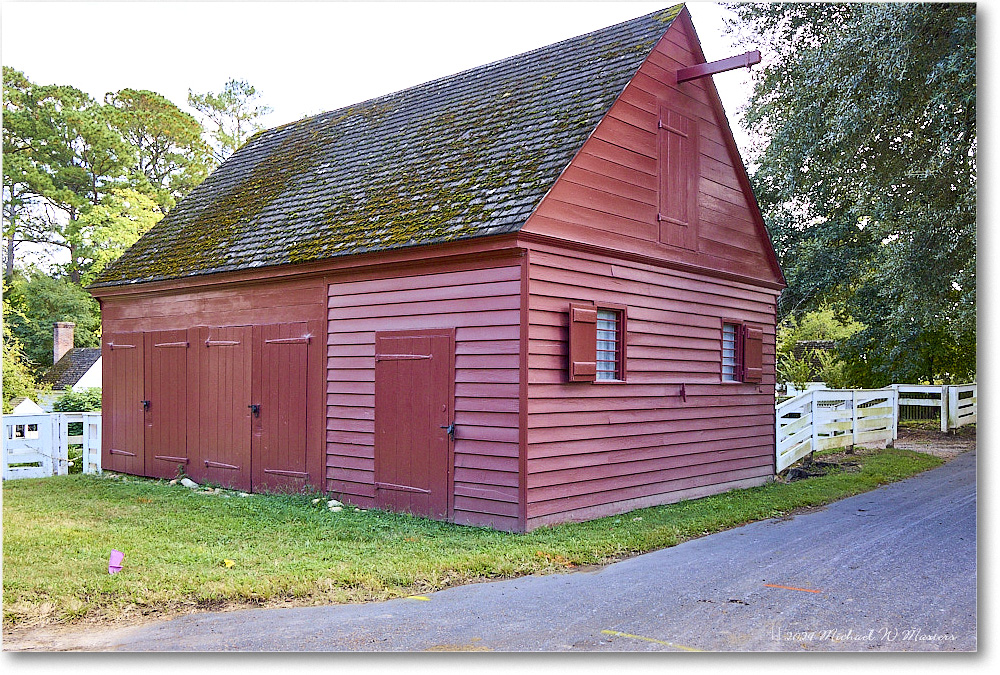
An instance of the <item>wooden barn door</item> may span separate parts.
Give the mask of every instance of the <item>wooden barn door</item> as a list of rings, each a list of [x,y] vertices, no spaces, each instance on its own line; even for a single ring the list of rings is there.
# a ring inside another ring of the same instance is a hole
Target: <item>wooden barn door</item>
[[[186,401],[188,386],[187,375],[190,346],[187,330],[171,330],[146,333],[144,354],[145,360],[145,429],[144,436],[145,458],[145,475],[162,478],[173,478],[177,476],[179,467],[186,473],[189,468],[187,433],[188,410]]]
[[[107,470],[142,475],[144,471],[144,412],[143,408],[144,392],[144,342],[142,333],[113,333],[104,336],[102,355],[102,467]]]
[[[453,423],[454,377],[454,333],[440,331],[376,332],[375,403],[375,467],[376,507],[444,519],[450,516],[451,439],[448,427]]]
[[[322,458],[316,461],[320,451],[310,444],[312,427],[322,415],[322,399],[316,389],[317,376],[322,379],[321,360],[309,353],[318,354],[325,341],[316,338],[321,335],[315,321],[254,326],[253,387],[251,417],[252,488],[256,491],[300,491],[310,485],[321,488],[326,480],[322,473]]]
[[[197,433],[192,435],[192,444],[196,449],[192,454],[191,476],[197,481],[207,481],[231,488],[250,491],[251,487],[251,418],[252,328],[247,326],[201,328],[199,338],[193,349],[197,350],[196,369],[192,390],[196,399],[189,407],[199,423]]]

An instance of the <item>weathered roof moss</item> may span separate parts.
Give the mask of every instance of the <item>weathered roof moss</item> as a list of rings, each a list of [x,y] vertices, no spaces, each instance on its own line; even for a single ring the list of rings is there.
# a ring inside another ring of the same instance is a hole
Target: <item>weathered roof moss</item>
[[[517,231],[601,119],[683,6],[675,7],[349,107],[295,122],[256,135],[100,276],[93,286],[110,286],[315,260]]]

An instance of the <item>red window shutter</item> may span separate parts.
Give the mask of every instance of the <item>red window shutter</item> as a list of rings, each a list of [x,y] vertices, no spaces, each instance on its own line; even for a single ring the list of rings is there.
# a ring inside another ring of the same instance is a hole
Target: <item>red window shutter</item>
[[[660,111],[658,142],[659,198],[659,216],[660,242],[694,250],[697,246],[696,225],[697,217],[698,165],[697,126],[693,120],[665,106],[661,106]]]
[[[762,351],[763,333],[760,327],[745,325],[743,329],[743,378],[744,382],[760,383],[762,379]]]
[[[569,312],[569,356],[568,373],[569,381],[595,381],[597,369],[596,359],[597,343],[597,308],[591,305],[571,304]]]

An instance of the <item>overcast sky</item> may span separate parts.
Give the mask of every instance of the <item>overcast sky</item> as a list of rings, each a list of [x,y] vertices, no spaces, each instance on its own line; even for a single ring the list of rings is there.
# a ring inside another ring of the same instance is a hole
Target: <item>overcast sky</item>
[[[268,127],[348,105],[623,21],[669,6],[672,2],[347,2],[50,2],[4,0],[2,6],[2,63],[22,71],[36,84],[72,84],[96,98],[127,87],[157,91],[186,110],[187,90],[218,92],[230,77],[253,83],[273,112],[265,121]],[[724,35],[723,8],[716,3],[694,2],[688,4],[709,61],[746,51],[730,46],[735,37]],[[747,97],[749,73],[741,68],[715,77],[741,149],[748,141],[738,128],[736,113]]]

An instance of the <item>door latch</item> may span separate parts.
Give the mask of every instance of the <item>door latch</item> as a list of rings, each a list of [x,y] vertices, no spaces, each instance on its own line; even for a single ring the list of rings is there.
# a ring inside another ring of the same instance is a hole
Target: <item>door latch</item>
[[[248,407],[251,411],[254,417],[259,418],[260,416],[260,404],[249,404]]]
[[[454,441],[455,423],[451,423],[448,425],[441,425],[440,428],[445,429],[449,437]]]
[[[151,403],[150,400],[143,400],[141,401],[143,408],[144,411],[148,411]]]

